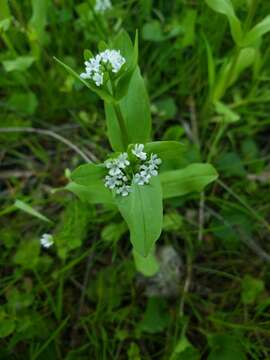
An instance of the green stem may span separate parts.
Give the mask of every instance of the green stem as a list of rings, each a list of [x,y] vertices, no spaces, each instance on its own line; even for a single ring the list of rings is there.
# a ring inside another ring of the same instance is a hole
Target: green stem
[[[129,138],[125,122],[124,118],[122,114],[122,112],[118,103],[117,103],[113,105],[115,113],[117,118],[121,133],[122,141],[123,145],[125,149],[128,147],[129,142]]]

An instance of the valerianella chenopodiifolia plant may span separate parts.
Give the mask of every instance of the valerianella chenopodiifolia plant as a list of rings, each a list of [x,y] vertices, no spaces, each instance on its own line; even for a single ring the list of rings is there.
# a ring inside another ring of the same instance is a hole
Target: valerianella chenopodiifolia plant
[[[162,231],[163,215],[163,201],[169,198],[182,196],[192,192],[201,192],[205,186],[217,178],[217,173],[211,164],[193,163],[183,167],[182,161],[185,151],[185,145],[175,141],[151,141],[152,124],[149,100],[143,79],[138,66],[138,47],[137,34],[133,45],[127,33],[123,31],[109,44],[100,43],[99,53],[94,55],[88,50],[84,51],[85,63],[85,69],[80,75],[58,60],[61,65],[90,89],[100,96],[104,102],[109,141],[113,152],[100,164],[87,163],[80,166],[71,173],[71,181],[66,188],[77,194],[81,199],[92,203],[115,204],[126,222],[130,232],[130,239],[137,256],[147,257],[151,252]]]

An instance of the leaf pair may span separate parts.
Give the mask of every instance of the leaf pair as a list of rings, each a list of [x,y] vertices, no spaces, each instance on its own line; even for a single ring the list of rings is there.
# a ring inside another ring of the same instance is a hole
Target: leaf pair
[[[226,16],[229,23],[232,37],[237,46],[241,48],[252,46],[258,42],[266,33],[270,31],[270,15],[267,16],[250,30],[246,33],[244,32],[240,21],[236,15],[231,0],[205,0],[208,6],[212,8],[215,11]]]
[[[214,168],[209,164],[192,164],[183,169],[168,171],[163,171],[160,168],[160,175],[152,178],[150,184],[141,186],[134,183],[131,186],[131,193],[125,197],[114,195],[104,186],[104,178],[107,172],[104,166],[92,164],[86,164],[77,168],[71,175],[72,182],[66,188],[75,193],[83,200],[92,203],[106,203],[115,204],[129,227],[130,232],[131,242],[135,250],[141,255],[146,257],[150,252],[161,233],[163,222],[163,199],[185,195],[189,193],[202,191],[205,186],[217,178],[217,174]],[[146,144],[144,148],[148,151],[154,151],[162,159],[163,163],[182,155],[184,146],[176,142],[169,142],[155,142]]]

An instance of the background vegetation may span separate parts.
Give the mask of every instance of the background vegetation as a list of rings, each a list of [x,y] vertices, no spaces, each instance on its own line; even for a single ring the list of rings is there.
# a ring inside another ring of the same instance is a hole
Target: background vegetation
[[[213,360],[270,359],[269,232],[269,185],[270,77],[269,36],[265,31],[250,43],[238,45],[236,20],[216,12],[202,0],[138,0],[114,1],[112,10],[103,15],[94,14],[92,1],[58,0],[0,0],[0,165],[0,264],[0,359],[115,359],[156,359],[183,360],[206,359]],[[83,49],[88,48],[95,52],[98,42],[112,37],[123,28],[132,36],[139,30],[140,65],[151,99],[155,139],[179,140],[187,144],[189,150],[182,164],[200,161],[211,161],[219,171],[220,179],[203,194],[189,196],[166,203],[164,230],[158,246],[171,245],[178,255],[176,276],[171,278],[170,291],[154,290],[155,296],[149,296],[149,287],[154,285],[136,272],[126,228],[114,208],[91,206],[81,202],[63,188],[66,184],[65,169],[73,169],[83,161],[78,149],[95,161],[105,159],[109,149],[102,105],[98,98],[54,62],[54,55],[79,71],[83,69]],[[270,13],[270,2],[257,0],[234,0],[233,4],[244,34]],[[52,233],[56,244],[47,250],[40,247],[39,239],[43,233]]]

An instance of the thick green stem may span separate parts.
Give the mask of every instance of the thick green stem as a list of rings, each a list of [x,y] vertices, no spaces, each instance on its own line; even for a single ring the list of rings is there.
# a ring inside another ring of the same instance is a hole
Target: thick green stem
[[[122,112],[120,108],[119,104],[114,104],[114,109],[118,122],[121,133],[122,141],[123,145],[125,149],[128,147],[129,142],[129,138],[126,126],[125,121],[123,117]]]

